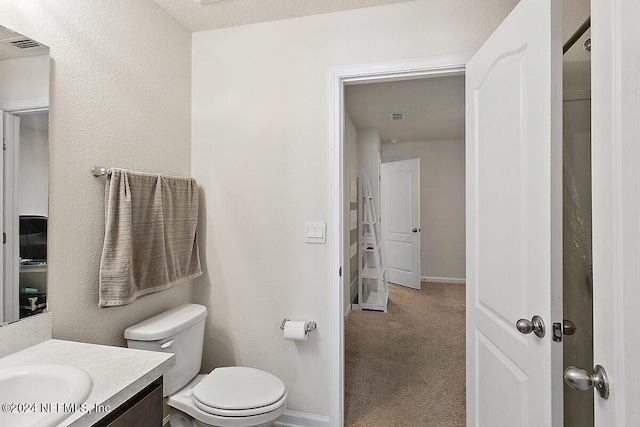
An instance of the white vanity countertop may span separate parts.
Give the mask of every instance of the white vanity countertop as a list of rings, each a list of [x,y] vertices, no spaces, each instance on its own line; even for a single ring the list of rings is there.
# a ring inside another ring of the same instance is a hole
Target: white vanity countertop
[[[93,378],[93,388],[85,403],[88,409],[109,407],[113,410],[149,385],[175,364],[175,359],[173,354],[60,340],[51,339],[0,359],[0,368],[33,364],[52,363],[72,366],[83,369]],[[111,412],[90,410],[88,411],[77,411],[63,421],[59,426],[89,426]]]

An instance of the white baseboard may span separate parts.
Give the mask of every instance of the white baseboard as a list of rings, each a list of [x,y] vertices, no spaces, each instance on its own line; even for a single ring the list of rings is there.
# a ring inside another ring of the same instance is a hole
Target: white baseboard
[[[427,282],[443,283],[462,284],[466,284],[466,279],[462,278],[452,278],[436,277],[422,276],[420,281]]]
[[[275,422],[274,426],[283,427],[328,427],[330,423],[329,416],[322,416],[294,411],[285,410],[284,414]]]

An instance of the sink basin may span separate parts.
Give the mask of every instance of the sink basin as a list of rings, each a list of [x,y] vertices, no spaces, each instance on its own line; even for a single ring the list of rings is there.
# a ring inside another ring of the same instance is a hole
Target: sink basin
[[[0,414],[0,426],[13,426],[17,427],[30,426],[55,426],[77,410],[86,412],[90,409],[82,405],[89,395],[93,385],[90,375],[84,370],[71,366],[56,364],[40,364],[13,367],[0,369],[0,403],[2,407]]]

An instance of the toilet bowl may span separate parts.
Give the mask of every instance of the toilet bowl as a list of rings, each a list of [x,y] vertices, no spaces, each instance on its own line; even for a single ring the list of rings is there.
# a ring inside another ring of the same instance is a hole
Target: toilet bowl
[[[204,337],[204,320],[207,313],[205,307],[197,304],[187,304],[162,313],[129,328],[125,332],[125,337],[130,348],[176,353],[176,364],[163,376],[163,393],[171,409],[170,422],[171,427],[269,427],[282,415],[286,407],[287,392],[283,382],[272,374],[251,367],[226,367],[216,368],[208,374],[198,374],[201,366],[202,349]]]
[[[170,423],[172,427],[207,427],[211,426],[220,427],[264,427],[271,426],[275,421],[285,410],[287,394],[285,389],[281,397],[270,403],[271,397],[266,395],[258,396],[247,390],[251,395],[243,399],[231,400],[239,396],[235,396],[223,402],[212,399],[204,403],[194,396],[194,389],[202,385],[202,381],[215,374],[220,369],[236,370],[251,369],[253,368],[233,368],[218,368],[208,375],[199,375],[182,389],[168,398],[167,403],[172,409]],[[229,375],[227,379],[232,379],[233,375]],[[246,408],[250,405],[256,405],[255,407]]]

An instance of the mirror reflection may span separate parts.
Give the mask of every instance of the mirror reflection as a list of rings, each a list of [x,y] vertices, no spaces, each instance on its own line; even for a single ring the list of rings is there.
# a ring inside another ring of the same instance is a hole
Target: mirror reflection
[[[3,285],[0,294],[0,321],[11,322],[46,311],[47,295],[47,232],[48,210],[48,157],[49,91],[49,49],[38,42],[0,25],[0,129],[3,139],[0,188],[2,192],[0,215],[3,226],[3,243],[0,247],[0,267]]]

